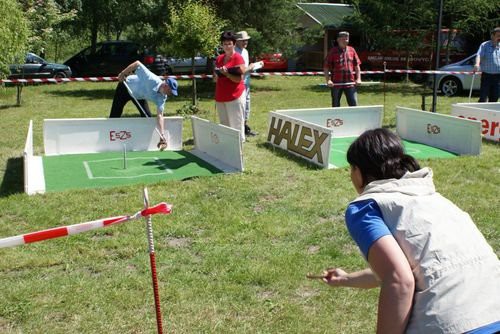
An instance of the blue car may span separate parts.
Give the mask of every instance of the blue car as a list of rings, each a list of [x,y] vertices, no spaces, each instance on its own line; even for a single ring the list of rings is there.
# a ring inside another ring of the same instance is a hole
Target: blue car
[[[7,79],[22,79],[45,78],[64,78],[71,77],[72,73],[70,67],[62,64],[53,63],[49,63],[45,60],[39,56],[33,53],[27,53],[26,55],[24,64],[15,64],[9,65],[10,70],[10,74]]]

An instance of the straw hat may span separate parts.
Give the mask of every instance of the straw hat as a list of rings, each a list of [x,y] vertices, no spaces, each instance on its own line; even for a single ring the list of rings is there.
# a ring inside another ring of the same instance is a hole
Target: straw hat
[[[237,32],[236,36],[237,40],[249,40],[251,38],[246,31],[239,31],[241,32]]]

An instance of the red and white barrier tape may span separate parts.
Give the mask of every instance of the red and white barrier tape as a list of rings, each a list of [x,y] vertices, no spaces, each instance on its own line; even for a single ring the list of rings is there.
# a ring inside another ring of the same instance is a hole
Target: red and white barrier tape
[[[66,226],[53,228],[21,235],[0,239],[0,248],[12,247],[24,244],[36,242],[80,233],[95,229],[114,225],[148,216],[155,214],[170,214],[172,210],[172,205],[163,202],[152,207],[149,207],[129,216],[120,216],[108,218],[82,223]]]
[[[27,79],[0,79],[0,83],[49,83],[72,82],[107,82],[118,81],[118,77],[82,77],[78,78],[49,78]],[[416,73],[429,74],[466,74],[471,75],[476,74],[480,74],[480,72],[466,71],[450,71],[428,70],[396,70],[388,69],[384,71],[361,71],[361,74],[373,74],[396,73],[404,74],[408,73],[412,74]],[[267,76],[315,76],[324,75],[324,71],[306,71],[304,72],[255,72],[250,75],[253,76],[260,77]],[[210,79],[214,76],[206,74],[201,74],[197,75],[169,75],[162,78],[166,78],[169,77],[179,79],[191,79],[195,78],[200,79]]]

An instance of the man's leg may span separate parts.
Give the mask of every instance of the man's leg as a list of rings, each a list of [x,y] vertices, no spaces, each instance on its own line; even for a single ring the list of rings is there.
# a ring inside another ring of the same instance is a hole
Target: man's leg
[[[117,118],[121,117],[125,105],[131,98],[125,86],[122,82],[119,82],[115,91],[115,95],[114,96],[110,113],[109,118]]]
[[[142,118],[143,117],[152,117],[151,110],[150,112],[149,106],[146,100],[142,99],[141,100],[137,100],[138,104],[133,100],[134,105],[136,106]],[[141,110],[140,108],[142,108],[142,112]],[[146,115],[143,114],[146,113]]]
[[[245,122],[244,127],[245,125],[245,134],[248,136],[254,136],[258,134],[252,130],[248,124],[248,122],[250,115],[251,102],[250,93],[250,86],[246,86],[245,95],[245,114],[244,118]]]
[[[352,87],[348,88],[345,88],[344,90],[349,107],[350,106],[357,106],[357,92],[356,87]]]
[[[500,74],[494,74],[492,75],[491,76],[491,81],[490,85],[489,102],[498,102],[499,97],[500,93]]]
[[[480,97],[478,102],[487,102],[490,88],[490,80],[489,76],[491,76],[487,73],[482,73],[481,77],[480,92]]]
[[[335,88],[331,88],[332,103],[332,107],[340,107],[340,101],[342,94],[342,90],[334,87]]]

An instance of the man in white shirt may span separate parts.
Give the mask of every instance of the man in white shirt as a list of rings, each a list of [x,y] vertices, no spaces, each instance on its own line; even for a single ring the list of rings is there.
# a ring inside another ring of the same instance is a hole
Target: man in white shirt
[[[245,62],[246,70],[244,74],[245,88],[246,99],[245,106],[245,136],[255,136],[257,133],[251,130],[248,124],[248,120],[250,115],[250,74],[255,68],[257,63],[249,63],[249,55],[247,49],[249,39],[251,38],[246,31],[241,31],[236,34],[237,40],[235,50],[237,52],[241,55]]]

